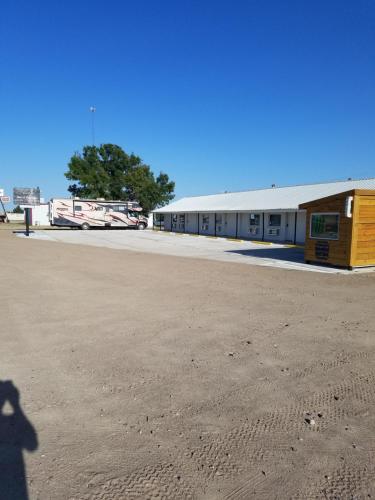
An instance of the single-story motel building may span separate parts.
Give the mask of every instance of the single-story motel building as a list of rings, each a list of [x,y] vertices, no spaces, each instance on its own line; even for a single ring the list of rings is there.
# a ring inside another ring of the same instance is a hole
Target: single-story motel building
[[[301,185],[285,187],[275,187],[239,192],[230,192],[218,194],[183,198],[166,206],[154,211],[154,218],[153,225],[155,229],[183,233],[264,241],[279,243],[304,244],[306,237],[306,210],[299,208],[301,204],[353,190],[375,190],[375,177],[370,179],[352,180],[315,184]]]

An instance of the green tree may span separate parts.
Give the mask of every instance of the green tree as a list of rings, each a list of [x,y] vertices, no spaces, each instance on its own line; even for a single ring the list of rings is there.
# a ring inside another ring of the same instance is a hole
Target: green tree
[[[24,210],[18,205],[13,209],[13,213],[18,214],[23,214],[24,212]]]
[[[144,164],[139,156],[132,154],[128,155],[121,147],[111,144],[104,144],[99,147],[93,146],[85,146],[82,153],[75,153],[68,164],[68,171],[64,174],[68,180],[77,182],[69,186],[68,191],[74,196],[85,198],[100,198],[129,201],[138,201],[146,214],[156,208],[163,206],[173,199],[175,183],[169,180],[168,175],[162,172],[156,177],[148,165]]]

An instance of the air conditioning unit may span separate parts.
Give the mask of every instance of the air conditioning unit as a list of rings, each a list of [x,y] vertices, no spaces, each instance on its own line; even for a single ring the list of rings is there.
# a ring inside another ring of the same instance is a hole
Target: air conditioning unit
[[[279,228],[276,228],[272,229],[268,229],[268,235],[273,236],[279,236],[280,232],[280,229]]]
[[[222,226],[221,225],[217,225],[216,228],[216,230],[217,232],[221,232],[222,230]]]
[[[204,231],[208,231],[209,226],[207,225],[209,224],[204,224],[201,226],[201,230]]]
[[[251,235],[255,235],[259,234],[259,227],[251,227],[249,228],[249,232]]]

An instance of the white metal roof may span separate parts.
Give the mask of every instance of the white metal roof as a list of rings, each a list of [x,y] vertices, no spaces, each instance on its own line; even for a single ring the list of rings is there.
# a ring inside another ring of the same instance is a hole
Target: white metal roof
[[[193,197],[186,197],[154,211],[157,213],[196,212],[228,212],[233,211],[238,212],[245,211],[294,210],[298,209],[299,204],[354,189],[375,189],[375,178],[368,179],[340,181],[336,182],[303,185],[262,189],[240,192],[235,192]]]

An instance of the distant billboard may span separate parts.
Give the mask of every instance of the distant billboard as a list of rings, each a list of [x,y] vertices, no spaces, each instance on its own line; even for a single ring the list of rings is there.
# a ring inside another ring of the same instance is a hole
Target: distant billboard
[[[40,191],[39,187],[35,188],[13,188],[13,203],[16,205],[40,205]]]

